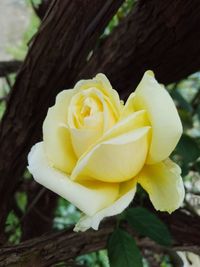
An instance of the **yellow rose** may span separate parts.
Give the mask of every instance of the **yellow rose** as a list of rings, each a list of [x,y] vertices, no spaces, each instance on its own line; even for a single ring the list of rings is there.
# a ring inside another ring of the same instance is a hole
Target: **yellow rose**
[[[58,94],[55,105],[50,108],[43,125],[43,142],[37,143],[32,149],[28,157],[30,171],[37,182],[55,192],[75,205],[85,214],[74,229],[83,231],[89,228],[98,229],[99,223],[104,217],[111,216],[121,213],[132,201],[138,183],[147,191],[156,210],[172,212],[180,206],[184,198],[184,188],[179,167],[168,158],[175,147],[182,133],[182,125],[173,101],[167,91],[156,81],[152,72],[147,70],[135,92],[131,94],[125,105],[120,100],[117,92],[113,89],[105,75],[99,73],[93,80],[84,80],[77,83],[73,89],[65,90]]]

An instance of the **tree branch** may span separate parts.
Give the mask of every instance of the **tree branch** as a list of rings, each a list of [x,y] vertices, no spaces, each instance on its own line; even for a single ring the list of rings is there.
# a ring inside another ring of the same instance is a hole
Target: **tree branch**
[[[159,82],[166,84],[180,80],[200,69],[200,59],[199,55],[200,39],[200,15],[200,1],[196,0],[186,1],[188,0],[170,0],[166,1],[154,0],[141,0],[136,2],[133,10],[119,25],[113,32],[113,33],[102,41],[93,52],[93,55],[80,74],[78,79],[82,78],[91,77],[96,73],[101,72],[105,73],[111,81],[114,86],[124,98],[132,92],[137,85],[145,71],[151,69],[154,71]]]
[[[9,74],[17,72],[22,64],[22,62],[17,60],[12,60],[14,61],[1,61],[0,64],[0,77],[4,77],[8,75]]]
[[[27,260],[29,261],[34,259],[38,261],[39,266],[45,267],[63,261],[71,259],[83,254],[99,250],[105,248],[108,235],[112,233],[115,224],[115,220],[109,220],[103,223],[101,229],[98,231],[88,231],[84,233],[76,233],[72,231],[72,229],[46,235],[27,241],[16,246],[5,247],[0,249],[0,266],[8,266],[11,264],[25,264]],[[173,215],[161,215],[162,219],[167,223],[174,238],[173,248],[174,250],[185,251],[185,250],[194,252],[200,255],[200,218],[187,215],[184,213],[179,211],[174,213]],[[131,232],[137,240],[137,244],[143,249],[147,249],[158,253],[162,251],[167,252],[169,248],[162,247],[147,238],[140,238],[136,233]]]

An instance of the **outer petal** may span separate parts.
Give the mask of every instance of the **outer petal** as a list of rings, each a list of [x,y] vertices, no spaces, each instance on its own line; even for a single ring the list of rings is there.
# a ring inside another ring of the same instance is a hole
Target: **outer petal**
[[[127,103],[130,109],[139,110],[144,109],[146,110],[150,120],[152,128],[152,141],[149,153],[147,160],[147,163],[152,164],[159,162],[167,158],[171,153],[174,149],[178,142],[182,133],[182,125],[177,111],[172,99],[166,90],[156,81],[154,77],[153,72],[147,71],[144,75],[142,79],[135,92],[135,95],[131,95]]]
[[[55,105],[49,109],[43,125],[43,136],[45,147],[45,151],[50,161],[52,166],[65,172],[70,173],[74,167],[77,160],[71,142],[71,138],[69,130],[66,126],[67,122],[68,105],[72,97],[76,91],[70,90],[65,90],[58,94]]]
[[[78,180],[82,180],[82,177],[91,177],[98,180],[106,182],[123,182],[128,180],[135,176],[142,168],[145,162],[148,150],[149,140],[149,133],[150,127],[145,127],[138,129],[103,142],[97,145],[79,160],[72,174],[72,179]]]
[[[120,194],[117,200],[112,204],[106,208],[98,212],[93,216],[83,216],[76,225],[74,229],[74,231],[83,231],[81,232],[88,230],[89,228],[93,228],[94,230],[98,230],[100,222],[106,217],[113,216],[119,214],[128,207],[128,206],[134,197],[136,190],[136,182],[133,178],[133,180],[121,184],[120,190]]]
[[[160,163],[152,165],[146,165],[143,169],[139,175],[138,181],[141,185],[148,193],[152,203],[156,210],[164,211],[168,211],[170,213],[179,208],[183,201],[185,193],[184,187],[182,179],[180,175],[181,171],[178,165],[177,165],[169,159],[168,159]]]
[[[29,164],[28,169],[33,175],[35,180],[39,183],[61,196],[69,201],[77,207],[87,215],[92,216],[100,210],[108,206],[115,201],[118,195],[119,191],[119,184],[113,184],[97,182],[93,183],[87,182],[81,184],[71,181],[69,177],[63,173],[58,171],[54,168],[50,167],[44,151],[43,142],[39,142],[34,146],[29,154],[28,159]]]

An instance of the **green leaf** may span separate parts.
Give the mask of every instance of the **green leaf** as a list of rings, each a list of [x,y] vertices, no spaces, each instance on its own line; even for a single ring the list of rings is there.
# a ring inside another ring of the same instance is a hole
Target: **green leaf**
[[[173,153],[173,159],[181,166],[182,172],[182,176],[186,176],[188,174],[191,165],[195,165],[195,163],[198,158],[200,154],[200,146],[197,138],[190,137],[189,135],[183,134],[174,152]]]
[[[182,109],[179,109],[179,113],[181,120],[183,124],[183,128],[186,129],[194,128],[193,127],[193,120],[192,113]]]
[[[148,237],[157,242],[158,244],[166,246],[170,246],[172,242],[172,239],[169,231],[165,224],[156,216],[144,208],[140,207],[136,208],[131,208],[126,211],[126,218],[129,224],[140,234]]]
[[[200,121],[200,105],[199,105],[196,111],[199,121]]]
[[[108,242],[108,255],[110,263],[110,267],[143,267],[142,258],[142,257],[134,239],[126,232],[125,231],[120,229],[116,229],[112,234],[109,239]]]
[[[176,152],[180,155],[184,162],[187,163],[193,162],[198,158],[200,154],[200,150],[198,146],[198,144],[195,139],[185,134],[183,134],[176,148]]]
[[[172,90],[171,94],[172,98],[178,102],[179,107],[189,112],[192,112],[193,111],[192,107],[185,99],[180,93],[178,90]]]

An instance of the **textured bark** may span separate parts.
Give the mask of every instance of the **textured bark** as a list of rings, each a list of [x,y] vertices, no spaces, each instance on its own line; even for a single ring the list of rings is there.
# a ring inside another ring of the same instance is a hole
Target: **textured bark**
[[[0,266],[19,266],[31,266],[26,263],[36,261],[38,266],[44,267],[47,266],[51,266],[56,263],[74,258],[79,255],[99,250],[100,249],[105,248],[108,235],[112,233],[115,222],[111,219],[102,225],[103,227],[98,231],[88,231],[84,233],[76,233],[71,230],[62,231],[60,232],[47,235],[27,241],[16,246],[0,248]],[[181,212],[177,212],[172,215],[162,215],[162,218],[168,225],[174,238],[173,248],[174,250],[191,251],[200,255],[200,219],[197,217],[192,217]],[[143,250],[145,248],[157,252],[166,251],[170,250],[156,244],[152,241],[146,238],[140,238],[134,233],[138,244]],[[132,233],[128,227],[129,232],[133,234],[133,231]]]
[[[177,81],[200,69],[200,59],[199,55],[200,51],[200,1],[196,0],[186,1],[188,0],[170,0],[166,1],[154,0],[141,0],[136,3],[133,10],[120,24],[111,35],[101,42],[94,51],[90,60],[80,74],[79,78],[89,77],[99,72],[105,73],[110,79],[115,88],[119,91],[121,95],[125,97],[135,88],[142,76],[145,70],[152,69],[155,73],[158,80],[165,84]]]
[[[32,44],[29,52],[18,75],[8,103],[7,108],[0,126],[0,196],[1,209],[0,224],[0,233],[2,236],[6,216],[8,211],[11,196],[22,174],[26,164],[26,156],[32,145],[39,140],[41,133],[42,123],[46,114],[48,107],[54,103],[56,94],[64,88],[70,88],[86,59],[89,52],[93,47],[108,22],[124,0],[107,0],[109,1],[97,0],[92,1],[86,0],[85,1],[55,0],[51,5],[44,19],[39,31]]]
[[[170,0],[166,1],[152,0],[140,0],[135,5],[134,9],[120,24],[111,35],[100,43],[94,51],[93,55],[77,79],[84,77],[90,77],[99,72],[103,72],[108,75],[115,87],[120,91],[122,95],[127,95],[137,84],[145,70],[150,69],[154,70],[159,81],[168,84],[179,80],[200,69],[200,60],[199,56],[200,48],[200,18],[199,14],[200,10],[200,2],[197,0],[185,1],[187,0]],[[49,0],[45,0],[42,6],[42,13],[44,16],[44,7]]]

